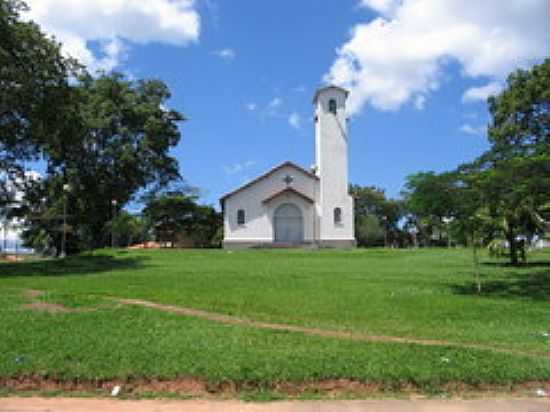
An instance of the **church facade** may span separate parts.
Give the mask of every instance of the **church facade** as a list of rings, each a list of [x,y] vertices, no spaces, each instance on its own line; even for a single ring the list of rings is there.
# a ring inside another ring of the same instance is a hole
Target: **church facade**
[[[348,143],[346,105],[349,91],[335,86],[326,86],[316,92],[313,102],[315,110],[315,165],[308,169],[287,161],[277,166],[250,182],[223,196],[220,201],[222,207],[224,220],[224,234],[223,247],[228,248],[312,246],[326,247],[349,248],[355,246],[354,229],[353,200],[349,193],[348,180]]]

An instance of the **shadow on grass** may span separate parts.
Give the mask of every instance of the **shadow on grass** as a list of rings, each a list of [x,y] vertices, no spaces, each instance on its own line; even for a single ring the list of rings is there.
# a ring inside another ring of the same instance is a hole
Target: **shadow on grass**
[[[481,296],[508,298],[529,298],[535,300],[550,300],[550,271],[537,271],[539,272],[525,273],[521,274],[512,272],[503,275],[502,279],[494,280],[483,280]],[[477,284],[474,281],[463,284],[450,285],[455,294],[468,295],[478,295],[477,290]],[[548,262],[544,262],[544,267]]]
[[[81,255],[79,256],[74,256],[63,259],[51,260],[40,260],[12,263],[4,263],[0,265],[0,278],[16,277],[21,276],[57,276],[88,275],[101,273],[116,270],[120,270],[139,269],[148,258],[143,256],[128,258],[118,258],[111,256],[103,256]]]
[[[550,261],[529,261],[525,263],[521,263],[517,265],[513,265],[508,262],[484,262],[480,264],[487,266],[497,267],[518,268],[518,269],[525,268],[550,267]]]

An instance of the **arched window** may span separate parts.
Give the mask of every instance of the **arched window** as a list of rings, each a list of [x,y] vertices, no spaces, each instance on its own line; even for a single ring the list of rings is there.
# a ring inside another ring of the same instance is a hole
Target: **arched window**
[[[237,221],[238,225],[244,225],[245,223],[246,218],[245,217],[245,210],[241,209],[239,209],[237,213]]]
[[[334,223],[337,224],[341,224],[342,222],[342,209],[338,207],[337,206],[334,210]]]
[[[329,112],[335,114],[337,114],[337,103],[335,99],[330,99],[329,102]]]

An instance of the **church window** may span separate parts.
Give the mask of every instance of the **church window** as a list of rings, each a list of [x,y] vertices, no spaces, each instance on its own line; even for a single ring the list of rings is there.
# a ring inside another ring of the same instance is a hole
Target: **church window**
[[[238,225],[244,225],[245,223],[245,210],[241,209],[239,209],[237,213],[237,221]]]
[[[331,99],[330,101],[329,99],[329,112],[335,114],[337,113],[337,103],[335,99]]]
[[[338,207],[334,209],[334,223],[337,224],[341,224],[342,222],[342,209]]]

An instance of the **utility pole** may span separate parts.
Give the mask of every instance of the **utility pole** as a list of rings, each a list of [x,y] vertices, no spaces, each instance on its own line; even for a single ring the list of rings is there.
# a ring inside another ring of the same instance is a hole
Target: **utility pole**
[[[67,225],[67,197],[70,190],[70,184],[63,184],[63,219],[62,240],[60,257],[62,258],[66,257]]]
[[[382,217],[384,229],[384,247],[387,248],[388,246],[388,220],[387,216],[384,216]]]
[[[115,239],[115,235],[114,226],[116,215],[117,209],[116,211],[117,203],[118,203],[116,199],[111,200],[112,208],[112,212],[111,231],[111,248],[115,248],[116,244]]]

